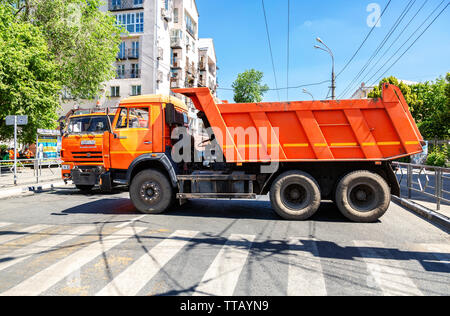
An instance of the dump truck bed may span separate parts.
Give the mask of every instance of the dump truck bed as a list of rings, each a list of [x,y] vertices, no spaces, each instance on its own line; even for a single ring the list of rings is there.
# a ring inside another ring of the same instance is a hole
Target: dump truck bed
[[[392,160],[422,152],[423,139],[414,121],[407,104],[399,88],[389,84],[384,84],[382,99],[341,100],[337,101],[309,101],[276,103],[216,104],[208,88],[173,89],[173,92],[182,94],[192,99],[197,109],[205,114],[209,125],[213,128],[216,139],[223,151],[226,161],[230,163],[241,163],[274,161],[287,162],[318,161],[377,161]]]

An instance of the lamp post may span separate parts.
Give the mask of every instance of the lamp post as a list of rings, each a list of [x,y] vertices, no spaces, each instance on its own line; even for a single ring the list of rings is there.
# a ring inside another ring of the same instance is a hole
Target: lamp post
[[[332,100],[335,100],[336,81],[335,70],[335,64],[334,55],[330,48],[319,38],[315,39],[326,48],[320,47],[322,46],[315,45],[314,48],[322,50],[330,54],[330,55],[332,59],[332,87],[331,85],[332,93]]]

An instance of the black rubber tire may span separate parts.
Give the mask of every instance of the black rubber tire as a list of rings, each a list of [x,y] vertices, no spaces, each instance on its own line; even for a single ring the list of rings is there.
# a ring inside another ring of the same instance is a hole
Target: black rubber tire
[[[279,216],[287,220],[307,220],[316,213],[320,206],[321,202],[321,194],[319,186],[316,180],[310,175],[304,172],[298,171],[289,171],[279,176],[273,183],[270,192],[270,198],[272,207]]]
[[[169,181],[165,175],[156,170],[143,170],[134,177],[130,186],[130,197],[133,204],[139,212],[146,214],[160,214],[166,211],[171,205],[173,201],[174,191]],[[149,196],[148,189],[152,192]]]
[[[337,187],[335,200],[336,204],[340,211],[344,216],[352,221],[362,223],[371,223],[375,222],[385,214],[389,207],[391,200],[390,188],[384,179],[380,175],[367,171],[362,170],[350,173],[341,179]],[[363,195],[358,197],[358,193]]]
[[[82,192],[87,193],[91,192],[94,187],[94,185],[76,185],[76,188]]]

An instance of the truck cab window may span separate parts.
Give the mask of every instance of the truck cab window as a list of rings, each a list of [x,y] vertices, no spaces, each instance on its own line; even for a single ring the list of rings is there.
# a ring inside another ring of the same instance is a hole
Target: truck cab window
[[[129,128],[133,129],[142,128],[148,128],[149,126],[149,112],[148,108],[131,108],[129,114],[129,122],[130,120]]]
[[[119,110],[120,111],[118,119],[116,126],[116,128],[120,129],[127,128],[128,124],[127,115],[127,109],[123,108]]]

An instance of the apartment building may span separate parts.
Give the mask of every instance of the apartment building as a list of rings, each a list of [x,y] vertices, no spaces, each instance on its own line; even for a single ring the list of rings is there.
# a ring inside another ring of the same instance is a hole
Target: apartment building
[[[116,22],[127,30],[128,34],[123,34],[119,52],[115,62],[116,78],[106,83],[103,94],[97,101],[66,102],[62,109],[64,113],[77,106],[82,108],[107,107],[116,107],[121,100],[130,96],[145,94],[169,94],[171,88],[208,86],[215,95],[217,87],[217,62],[213,39],[199,39],[198,35],[199,25],[199,14],[195,0],[108,0],[100,9],[115,16]],[[185,99],[190,107],[191,128],[196,131],[201,129],[201,124],[197,118],[197,114],[189,100]]]

